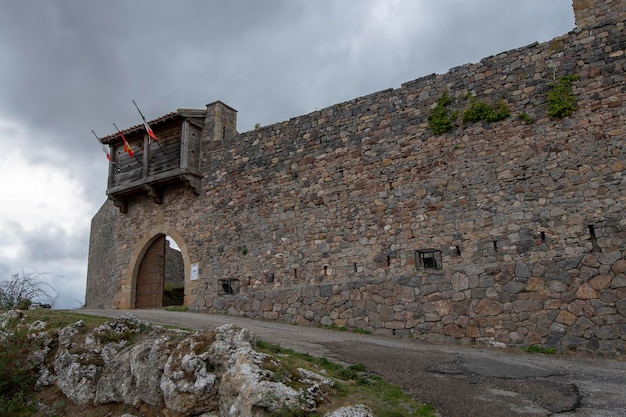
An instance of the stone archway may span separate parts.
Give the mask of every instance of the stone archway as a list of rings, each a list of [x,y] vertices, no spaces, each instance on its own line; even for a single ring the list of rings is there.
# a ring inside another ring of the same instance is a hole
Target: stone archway
[[[196,281],[191,281],[190,276],[191,264],[187,246],[178,232],[167,226],[163,225],[159,225],[150,230],[137,244],[131,257],[128,270],[120,293],[120,297],[117,307],[123,309],[148,308],[141,305],[137,306],[137,289],[138,279],[143,261],[153,244],[162,239],[164,240],[166,236],[172,240],[180,250],[180,255],[182,259],[184,275],[184,298],[183,305],[190,306],[193,304],[195,297],[193,291],[196,285]],[[144,284],[140,281],[140,287]]]

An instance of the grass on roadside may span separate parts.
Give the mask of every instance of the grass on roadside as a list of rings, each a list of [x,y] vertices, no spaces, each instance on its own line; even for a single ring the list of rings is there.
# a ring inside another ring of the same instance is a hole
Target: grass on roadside
[[[366,366],[362,364],[357,364],[345,367],[330,361],[328,359],[300,353],[257,339],[256,350],[271,355],[280,360],[283,368],[274,373],[277,382],[282,382],[288,385],[292,374],[296,373],[298,368],[304,368],[333,379],[335,383],[334,387],[328,389],[327,395],[333,402],[332,408],[348,405],[359,404],[366,404],[377,417],[432,417],[436,416],[434,407],[418,403],[398,386],[388,382],[378,375],[367,372]],[[324,413],[328,407],[323,405],[318,408],[318,412]],[[304,417],[313,417],[320,414],[300,414]],[[277,414],[273,417],[293,414]]]
[[[25,314],[29,317],[29,321],[41,320],[47,324],[47,330],[52,330],[64,327],[82,320],[88,329],[92,329],[99,325],[112,320],[111,318],[81,314],[70,310],[35,309],[26,311]]]

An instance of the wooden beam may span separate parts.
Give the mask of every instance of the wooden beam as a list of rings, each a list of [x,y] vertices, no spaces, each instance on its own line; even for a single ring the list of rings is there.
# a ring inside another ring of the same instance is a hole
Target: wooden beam
[[[189,151],[188,140],[188,131],[189,133],[188,124],[189,124],[187,120],[184,120],[182,124],[181,131],[181,139],[180,144],[181,142],[180,157],[180,168],[184,170],[188,168],[188,156]]]

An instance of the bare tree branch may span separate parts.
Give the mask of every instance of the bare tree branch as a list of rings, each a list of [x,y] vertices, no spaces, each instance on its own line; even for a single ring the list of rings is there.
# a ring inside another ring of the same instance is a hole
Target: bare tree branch
[[[49,304],[53,306],[58,297],[57,291],[49,284],[39,279],[42,275],[51,275],[47,273],[26,273],[22,272],[21,276],[19,273],[13,274],[9,280],[0,281],[0,309],[4,309],[8,310],[26,306],[26,309],[32,302],[38,302],[42,304]]]

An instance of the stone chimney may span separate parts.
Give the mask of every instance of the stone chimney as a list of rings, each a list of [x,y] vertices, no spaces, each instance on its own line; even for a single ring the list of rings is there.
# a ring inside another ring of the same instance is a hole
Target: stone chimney
[[[626,0],[573,0],[573,5],[576,27],[581,28],[591,28],[602,24],[622,22],[626,20]]]
[[[220,101],[216,101],[206,105],[207,108],[205,117],[203,139],[211,141],[221,141],[228,139],[237,134],[236,127],[236,121],[237,111],[231,107]]]

